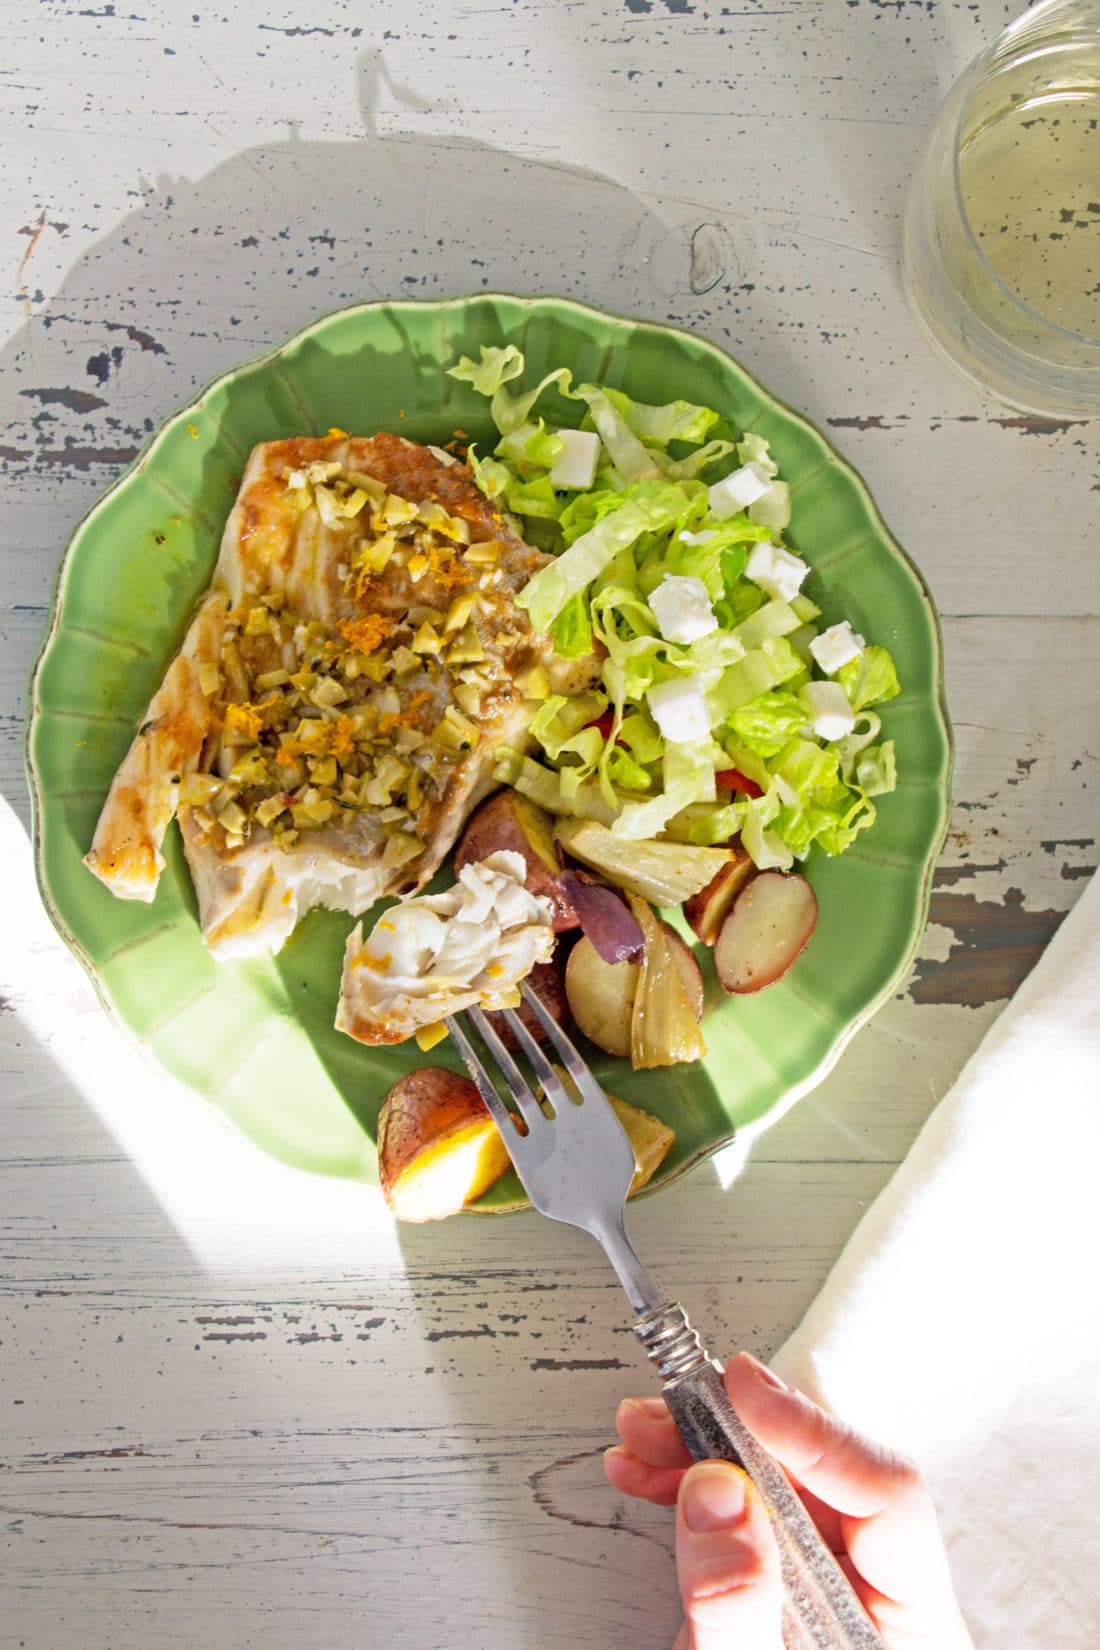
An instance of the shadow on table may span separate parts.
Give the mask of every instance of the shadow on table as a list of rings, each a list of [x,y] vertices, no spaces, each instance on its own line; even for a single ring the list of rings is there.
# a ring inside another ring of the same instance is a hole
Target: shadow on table
[[[18,572],[14,613],[24,621],[17,639],[29,667],[57,558],[79,515],[196,387],[334,308],[376,298],[427,298],[488,290],[567,295],[626,313],[700,328],[737,349],[733,294],[745,278],[720,214],[682,199],[642,198],[590,171],[527,159],[467,138],[379,132],[373,115],[379,61],[368,52],[359,65],[359,99],[365,131],[358,141],[305,141],[296,135],[234,155],[197,180],[164,176],[143,186],[140,206],[80,257],[48,302],[33,289],[33,258],[25,270],[28,319],[0,354],[0,453],[9,487],[31,507],[35,550]],[[200,526],[213,559],[222,512]],[[10,799],[21,810],[26,802],[17,782]],[[149,545],[150,577],[163,578]],[[42,233],[64,234],[68,226],[46,224]]]
[[[169,412],[200,384],[332,308],[376,297],[427,297],[485,289],[565,294],[624,312],[697,326],[717,334],[739,270],[723,263],[721,227],[712,211],[681,201],[643,200],[593,173],[515,157],[479,142],[376,132],[371,114],[371,63],[363,63],[365,135],[355,143],[288,140],[233,156],[197,182],[164,178],[146,189],[140,207],[80,259],[49,303],[32,317],[0,356],[0,413],[9,429],[8,478],[35,493],[43,560],[35,586],[41,603],[51,563],[79,512],[136,453]],[[436,1267],[455,1320],[439,1323],[424,1305],[425,1363],[436,1360],[438,1405],[473,1444],[467,1475],[491,1527],[468,1532],[471,1543],[496,1542],[496,1594],[482,1605],[511,1619],[534,1650],[541,1639],[531,1619],[551,1577],[533,1551],[559,1532],[550,1572],[583,1585],[598,1617],[605,1577],[580,1562],[595,1539],[603,1557],[640,1538],[624,1533],[622,1508],[599,1476],[598,1455],[617,1396],[638,1374],[610,1345],[585,1382],[580,1435],[567,1345],[577,1326],[561,1326],[562,1346],[546,1344],[546,1368],[525,1372],[553,1385],[563,1413],[557,1457],[576,1457],[594,1513],[565,1521],[546,1510],[546,1460],[533,1459],[526,1442],[534,1391],[516,1373],[514,1416],[502,1427],[492,1378],[509,1342],[479,1335],[482,1269],[521,1266],[521,1287],[536,1304],[544,1293],[548,1234],[531,1217],[463,1233],[477,1253],[473,1272],[459,1275],[448,1257],[452,1241],[442,1229],[401,1239],[409,1272]],[[116,705],[142,705],[183,627],[186,606],[206,577],[205,569],[156,565],[149,544],[119,552],[149,556],[149,578],[172,614],[155,647],[103,690]],[[110,731],[94,758],[82,813],[64,822],[75,851],[95,821],[98,796],[128,739],[123,726]],[[658,1637],[667,1640],[674,1616],[664,1568],[648,1602],[667,1617]],[[599,1262],[609,1326],[624,1321],[615,1283]],[[213,562],[220,523],[217,510],[193,524]],[[451,1612],[443,1602],[426,1600],[421,1642],[433,1642],[428,1622]],[[584,1239],[568,1236],[563,1264]],[[635,1567],[633,1548],[619,1567]]]
[[[417,1312],[439,1421],[464,1442],[482,1485],[474,1518],[464,1532],[472,1575],[492,1570],[495,1589],[464,1588],[462,1614],[470,1643],[521,1642],[530,1650],[552,1650],[562,1642],[563,1620],[574,1624],[579,1643],[630,1644],[634,1650],[666,1650],[681,1619],[673,1563],[673,1522],[667,1510],[628,1501],[606,1483],[602,1452],[616,1441],[613,1418],[622,1397],[654,1390],[655,1383],[630,1326],[631,1311],[620,1286],[591,1237],[526,1210],[510,1217],[459,1216],[439,1225],[397,1227],[411,1302]],[[657,1248],[646,1232],[662,1226],[636,1213],[631,1226],[652,1260]],[[413,1634],[409,1645],[436,1642]]]
[[[12,437],[6,465],[13,484],[33,490],[40,529],[60,546],[72,522],[72,500],[91,497],[197,385],[335,306],[377,296],[426,297],[455,292],[516,288],[569,294],[613,308],[724,332],[739,267],[713,214],[686,201],[639,197],[588,171],[523,159],[467,139],[377,133],[373,112],[379,63],[368,53],[359,68],[364,137],[353,142],[284,141],[235,155],[196,183],[165,178],[146,190],[142,205],[74,265],[55,296],[0,354],[0,404]],[[181,430],[170,476],[187,475],[186,496],[202,495],[204,508],[177,522],[171,502],[158,496],[153,520],[122,518],[121,529],[84,542],[103,563],[72,590],[85,626],[109,625],[114,589],[127,591],[131,642],[98,650],[86,635],[50,681],[50,700],[71,717],[48,742],[50,887],[74,933],[103,924],[103,894],[79,868],[111,776],[186,624],[189,606],[205,584],[244,455],[227,444],[188,441]],[[294,1009],[318,1042],[330,1029],[339,957],[325,957],[326,1000],[298,989],[297,957],[313,943],[308,923],[279,962]],[[221,426],[246,431],[245,443],[285,431],[288,407],[264,404],[239,376],[225,390]],[[326,1057],[354,1114],[370,1127],[388,1082],[363,1101],[360,1053],[349,1044]],[[167,885],[153,908],[116,905],[109,925],[120,941],[166,918]],[[321,373],[324,352],[306,345],[312,379]],[[71,721],[75,705],[86,705],[97,718],[85,725]],[[56,504],[41,482],[66,483]],[[45,551],[35,579],[42,592],[48,572]],[[316,925],[326,946],[334,928]]]

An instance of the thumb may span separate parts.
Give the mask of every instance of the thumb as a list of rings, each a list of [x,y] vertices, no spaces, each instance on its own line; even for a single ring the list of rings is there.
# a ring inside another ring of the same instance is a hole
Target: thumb
[[[678,1499],[676,1546],[678,1576],[686,1620],[683,1641],[694,1650],[727,1650],[736,1643],[740,1650],[781,1650],[782,1592],[778,1551],[765,1510],[745,1473],[728,1462],[708,1461],[691,1466],[682,1479]]]

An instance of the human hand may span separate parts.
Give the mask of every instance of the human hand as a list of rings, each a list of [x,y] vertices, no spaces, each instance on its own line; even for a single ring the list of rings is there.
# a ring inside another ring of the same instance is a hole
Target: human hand
[[[830,1549],[834,1552],[889,1650],[974,1650],[958,1608],[932,1501],[914,1464],[857,1435],[743,1352],[725,1369],[725,1384],[733,1406],[751,1431],[784,1468]],[[615,1416],[621,1444],[605,1452],[605,1471],[616,1490],[661,1505],[677,1504],[676,1563],[686,1619],[673,1650],[782,1650],[779,1555],[767,1515],[750,1479],[731,1463],[712,1461],[694,1465],[662,1398],[624,1399]]]

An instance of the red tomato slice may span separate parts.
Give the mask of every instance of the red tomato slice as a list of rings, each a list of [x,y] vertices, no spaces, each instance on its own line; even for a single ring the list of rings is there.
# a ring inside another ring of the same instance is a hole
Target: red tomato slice
[[[596,727],[605,741],[611,736],[614,723],[614,711],[608,710],[599,717],[586,724],[586,728]]]
[[[729,769],[716,771],[715,777],[717,784],[733,792],[741,793],[753,799],[764,795],[762,787],[738,769]]]

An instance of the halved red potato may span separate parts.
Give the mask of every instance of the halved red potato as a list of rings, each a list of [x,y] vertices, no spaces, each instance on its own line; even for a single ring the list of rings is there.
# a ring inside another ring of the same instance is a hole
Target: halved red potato
[[[379,1117],[378,1138],[380,1181],[388,1204],[399,1219],[416,1223],[446,1218],[477,1200],[511,1165],[503,1140],[471,1079],[444,1068],[428,1067],[409,1074],[390,1090]],[[630,1188],[631,1195],[647,1183],[666,1155],[675,1138],[673,1131],[652,1115],[611,1095],[607,1096],[629,1136],[635,1155],[635,1172]],[[569,1076],[558,1067],[560,1077],[571,1087]]]
[[[588,1039],[609,1054],[624,1058],[630,1055],[633,1002],[640,970],[638,964],[627,962],[611,964],[605,962],[587,936],[582,936],[573,947],[566,967],[565,986],[569,1007],[576,1025]]]
[[[409,1073],[389,1091],[380,1113],[378,1128],[378,1156],[381,1188],[391,1210],[401,1220],[417,1222],[445,1218],[474,1201],[511,1166],[503,1140],[473,1082],[467,1077],[444,1068],[428,1067]]]
[[[564,976],[564,964],[559,964],[557,952],[550,962],[535,964],[527,981],[558,1024],[567,1025],[569,1015]],[[541,1022],[524,1000],[516,1010],[521,1020],[538,1042],[545,1042],[548,1035]],[[494,1011],[487,1016],[499,1032],[506,1046],[513,1050],[518,1049],[517,1041],[500,1014]]]
[[[493,853],[506,850],[521,854],[526,866],[526,886],[531,893],[547,898],[553,907],[555,932],[562,932],[579,926],[577,916],[559,879],[563,863],[548,814],[527,798],[508,787],[497,792],[478,807],[469,819],[455,854],[455,868],[459,871],[465,864],[483,860]]]
[[[632,963],[606,964],[587,936],[582,936],[573,948],[566,968],[565,985],[569,1008],[578,1027],[587,1038],[609,1054],[629,1058],[632,1051],[634,1005],[641,965]],[[703,982],[701,972],[689,947],[667,924],[661,924],[676,968],[697,1019],[701,1018],[703,1009]]]
[[[749,994],[770,985],[787,971],[807,945],[817,921],[818,905],[811,885],[800,875],[766,870],[755,875],[742,890],[722,926],[715,949],[715,966],[721,986],[731,994]]]
[[[730,844],[736,857],[724,865],[704,888],[684,901],[683,912],[686,921],[701,941],[711,947],[716,944],[720,930],[736,899],[755,872],[754,862],[738,841]]]

